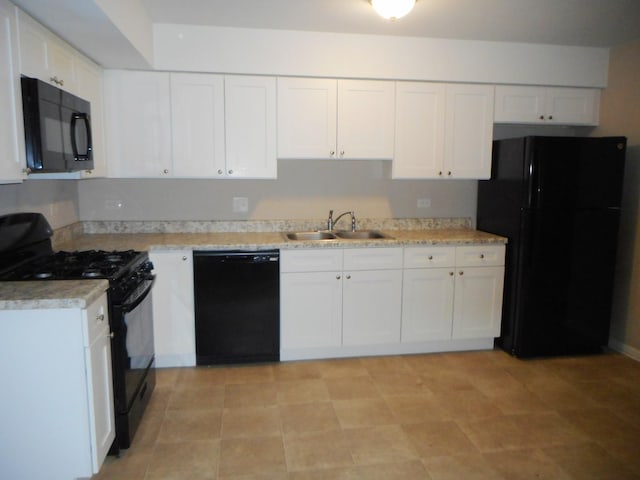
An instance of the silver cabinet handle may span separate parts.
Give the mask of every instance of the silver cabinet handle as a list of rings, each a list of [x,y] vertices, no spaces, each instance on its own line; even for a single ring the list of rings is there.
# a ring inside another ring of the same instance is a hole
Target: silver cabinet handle
[[[448,171],[447,175],[450,176],[452,175],[452,172],[450,171]]]
[[[338,280],[342,278],[341,277],[340,275],[336,275],[336,279]]]
[[[351,275],[347,275],[346,277],[347,279],[351,279]]]
[[[104,314],[100,314],[96,316],[96,321],[100,322],[104,321],[105,317],[105,315]]]
[[[459,271],[459,275],[461,276],[465,273],[463,271]]]
[[[544,115],[540,115],[539,119],[542,120],[544,120]]]
[[[114,332],[110,332],[110,334],[108,336],[111,338],[109,339],[113,339],[115,335]]]
[[[341,158],[344,157],[345,153],[345,151],[343,150],[340,151],[340,156]]]
[[[438,176],[442,176],[443,172],[441,171],[439,171],[438,174]]]
[[[233,170],[231,168],[228,172],[228,174],[231,174],[229,175],[233,174]]]
[[[57,75],[52,77],[50,77],[50,81],[56,84],[56,85],[63,86],[64,84],[64,80],[62,79],[58,79]]]
[[[553,120],[553,116],[551,115],[549,115],[548,119],[551,120]]]
[[[453,276],[454,274],[453,270],[452,272],[451,270],[449,273],[450,276]]]
[[[163,172],[164,174],[168,174],[169,172],[169,170],[168,169],[164,169]]]
[[[223,170],[222,169],[218,169],[217,173],[221,175],[223,174]]]
[[[332,150],[330,152],[330,157],[334,157],[335,156],[335,152],[336,151]]]
[[[183,256],[182,259],[184,261],[185,261],[189,258],[187,256]]]
[[[485,257],[484,254],[480,254],[479,258],[482,259],[486,258]]]
[[[433,260],[433,255],[429,255],[428,258],[428,260]]]

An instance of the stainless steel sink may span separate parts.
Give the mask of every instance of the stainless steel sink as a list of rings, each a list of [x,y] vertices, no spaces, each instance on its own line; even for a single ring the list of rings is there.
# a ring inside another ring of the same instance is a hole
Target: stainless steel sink
[[[300,241],[306,241],[329,240],[337,239],[336,235],[330,232],[318,231],[313,231],[311,232],[291,232],[286,234],[286,238],[289,240]]]
[[[335,232],[335,234],[338,238],[345,239],[352,239],[356,240],[359,239],[387,239],[392,238],[379,231],[373,230],[357,230],[355,231],[343,231]]]

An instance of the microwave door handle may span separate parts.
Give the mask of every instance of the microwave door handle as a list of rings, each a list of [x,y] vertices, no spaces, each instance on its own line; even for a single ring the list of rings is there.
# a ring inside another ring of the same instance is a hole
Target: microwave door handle
[[[71,124],[71,142],[75,161],[85,161],[90,160],[90,153],[92,149],[92,140],[91,129],[89,119],[87,114],[74,112],[72,115]],[[78,120],[81,120],[85,126],[87,142],[86,153],[79,154],[77,146],[76,133],[76,125]]]

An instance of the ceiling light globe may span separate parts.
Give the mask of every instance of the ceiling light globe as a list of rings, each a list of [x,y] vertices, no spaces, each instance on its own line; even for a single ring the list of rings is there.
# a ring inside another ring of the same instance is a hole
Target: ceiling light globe
[[[402,17],[408,14],[414,7],[416,0],[371,0],[372,6],[377,13],[384,18],[394,20]]]

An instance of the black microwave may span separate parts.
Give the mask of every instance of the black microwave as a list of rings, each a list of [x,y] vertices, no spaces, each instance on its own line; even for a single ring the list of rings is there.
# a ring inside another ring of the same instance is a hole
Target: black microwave
[[[89,102],[37,79],[22,76],[21,81],[27,167],[34,173],[63,172],[93,169],[93,163],[90,106]]]

